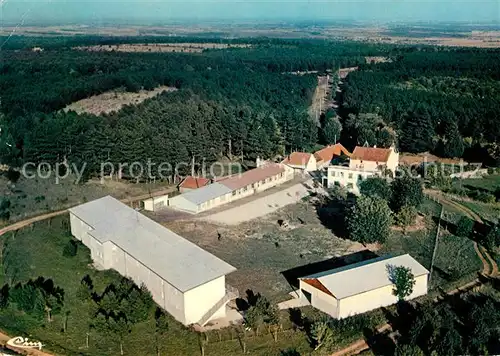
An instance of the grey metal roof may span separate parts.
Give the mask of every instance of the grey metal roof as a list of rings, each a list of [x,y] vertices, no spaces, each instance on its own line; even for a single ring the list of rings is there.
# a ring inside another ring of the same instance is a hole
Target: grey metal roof
[[[203,203],[218,197],[232,192],[232,190],[220,183],[216,183],[218,182],[184,193],[180,196],[197,205],[199,205]]]
[[[236,270],[237,269],[182,237],[117,200],[108,196],[70,209],[71,212],[93,228],[90,234],[102,243],[109,241],[113,243],[179,290],[184,292]]]
[[[318,273],[300,278],[301,279],[316,279],[338,299],[342,299],[351,296],[365,292],[381,288],[392,284],[389,278],[388,266],[402,266],[410,268],[415,277],[422,276],[430,272],[408,254],[399,256],[384,256],[377,258]]]

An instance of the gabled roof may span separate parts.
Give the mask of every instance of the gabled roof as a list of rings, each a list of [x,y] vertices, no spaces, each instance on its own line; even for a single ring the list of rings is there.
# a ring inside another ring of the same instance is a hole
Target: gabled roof
[[[193,189],[197,189],[207,185],[210,183],[210,179],[199,177],[187,176],[179,185],[180,188]]]
[[[281,173],[285,172],[285,168],[281,164],[269,164],[250,170],[239,175],[236,175],[227,179],[220,181],[220,184],[223,185],[232,190],[236,190],[245,187],[263,180],[277,175]]]
[[[343,154],[350,157],[352,155],[351,154],[343,145],[339,144],[334,144],[336,145],[330,145],[316,152],[315,153],[315,157],[318,162],[329,162],[336,156],[340,156]]]
[[[195,205],[199,205],[203,203],[213,199],[227,194],[232,192],[232,190],[218,182],[210,184],[200,188],[189,191],[171,199],[175,199],[178,197],[182,197]]]
[[[425,275],[430,272],[408,254],[396,257],[385,256],[353,264],[303,277],[299,279],[315,287],[320,290],[324,288],[337,299],[341,299],[373,290],[392,285],[388,270],[388,266],[402,266],[410,268],[415,277]]]
[[[163,279],[182,292],[192,289],[236,270],[234,267],[166,228],[110,196],[102,198],[73,208],[69,211],[93,229],[88,233],[101,243],[111,242],[117,246]]]
[[[392,153],[392,149],[388,149],[357,146],[354,150],[352,154],[351,159],[367,161],[376,162],[387,162],[391,153]]]
[[[282,163],[293,166],[304,167],[306,166],[310,159],[312,155],[311,153],[299,152],[293,152],[286,158],[285,159]]]

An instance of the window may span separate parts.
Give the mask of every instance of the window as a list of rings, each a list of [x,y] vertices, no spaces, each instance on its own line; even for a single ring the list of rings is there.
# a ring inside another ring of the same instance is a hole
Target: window
[[[248,186],[245,186],[243,189],[244,193],[245,192],[248,190]]]
[[[330,174],[332,177],[335,177],[336,175],[335,171],[331,171]]]
[[[363,177],[360,173],[358,176],[358,180],[361,181],[363,180]]]
[[[353,174],[351,173],[348,174],[348,179],[353,179]]]
[[[261,183],[261,185],[265,184],[265,180],[262,180]]]
[[[353,188],[353,184],[352,183],[348,183],[347,186],[348,189],[352,189]]]
[[[340,172],[340,177],[343,178],[344,178],[344,172]]]
[[[232,196],[236,196],[236,193],[238,192],[234,191],[232,192]]]
[[[254,184],[253,182],[251,186],[253,190],[255,187],[255,183]]]

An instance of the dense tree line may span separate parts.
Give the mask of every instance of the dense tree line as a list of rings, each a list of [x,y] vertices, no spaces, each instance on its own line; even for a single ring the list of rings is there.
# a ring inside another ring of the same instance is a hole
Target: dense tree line
[[[364,61],[363,55],[373,55],[388,50],[386,46],[294,40],[250,40],[251,48],[206,51],[202,54],[160,53],[117,53],[74,51],[71,46],[98,42],[102,44],[110,43],[111,39],[81,38],[79,44],[73,39],[64,44],[63,39],[55,39],[57,44],[42,53],[29,51],[30,40],[15,37],[10,43],[12,49],[17,45],[21,50],[4,50],[0,82],[2,95],[0,124],[2,128],[2,140],[10,144],[1,146],[3,162],[18,166],[25,162],[65,162],[82,166],[85,161],[88,176],[97,175],[101,162],[124,163],[168,162],[174,166],[180,162],[190,162],[193,156],[198,163],[204,159],[210,162],[223,156],[254,160],[258,156],[270,158],[295,150],[308,150],[317,143],[320,133],[324,142],[338,135],[341,127],[338,122],[330,121],[325,134],[317,128],[308,117],[307,110],[317,83],[316,75],[292,75],[285,72],[300,70],[323,70],[360,64]],[[118,113],[98,117],[61,111],[68,103],[113,89],[122,87],[129,91],[154,88],[160,84],[179,88],[176,93],[163,94],[136,107],[128,107]],[[150,42],[146,39],[121,39],[125,42]]]
[[[411,48],[392,57],[392,62],[388,63],[361,65],[359,71],[351,73],[346,80],[342,101],[345,118],[349,114],[370,113],[379,115],[383,125],[388,125],[397,132],[399,148],[404,151],[417,152],[432,151],[444,157],[461,157],[465,151],[475,152],[471,148],[479,149],[480,145],[495,144],[500,138],[498,109],[500,101],[500,50],[453,49],[423,48]],[[377,129],[377,123],[372,120],[364,124],[357,123],[363,130],[357,135],[349,132],[353,142],[363,144],[367,129]],[[370,145],[377,144],[378,140],[372,136]],[[475,158],[481,160],[481,155],[476,152]]]

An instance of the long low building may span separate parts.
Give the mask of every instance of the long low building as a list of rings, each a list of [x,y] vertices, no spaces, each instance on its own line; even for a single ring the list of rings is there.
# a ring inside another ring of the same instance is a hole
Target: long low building
[[[281,164],[265,163],[263,165],[238,175],[232,176],[201,188],[193,190],[169,199],[169,206],[176,209],[189,212],[194,214],[209,210],[214,208],[263,191],[279,185],[293,179],[293,170]]]
[[[203,325],[213,319],[225,317],[226,303],[238,296],[237,291],[226,285],[225,276],[237,269],[187,240],[115,199],[109,196],[70,209],[71,234],[88,247],[96,267],[104,269],[114,269],[122,275],[130,278],[138,285],[144,284],[148,289],[157,303],[184,325],[195,324]]]
[[[393,284],[390,273],[391,267],[397,267],[402,266],[410,268],[415,278],[415,284],[412,292],[408,300],[427,294],[428,286],[428,277],[429,271],[409,255],[405,254],[397,257],[385,256],[361,262],[299,278],[300,296],[314,307],[337,319],[341,319],[389,305],[395,304],[398,300],[393,293]]]

